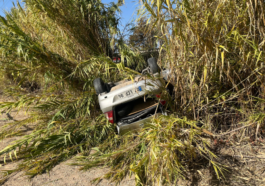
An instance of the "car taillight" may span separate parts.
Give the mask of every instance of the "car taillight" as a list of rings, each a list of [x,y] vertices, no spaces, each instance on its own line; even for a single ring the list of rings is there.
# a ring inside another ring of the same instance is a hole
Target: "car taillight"
[[[108,111],[110,112],[106,112],[105,115],[108,120],[110,123],[114,123],[113,112],[114,111]]]
[[[166,102],[165,100],[161,100],[160,102],[163,106],[167,103]]]
[[[166,102],[165,100],[160,100],[160,102],[163,106],[167,103]],[[159,94],[155,96],[158,98],[161,98],[161,95]]]

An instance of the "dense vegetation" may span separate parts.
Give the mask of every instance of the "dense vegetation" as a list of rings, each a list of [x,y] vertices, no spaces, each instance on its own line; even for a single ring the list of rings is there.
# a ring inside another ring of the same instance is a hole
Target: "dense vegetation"
[[[154,33],[161,44],[159,62],[162,67],[169,66],[173,75],[171,82],[175,88],[174,102],[168,100],[168,116],[162,116],[154,119],[149,127],[138,132],[120,136],[116,135],[115,126],[107,122],[99,109],[93,83],[94,78],[101,77],[107,81],[114,81],[125,78],[131,78],[145,64],[137,49],[121,41],[114,41],[119,34],[117,13],[122,2],[105,5],[99,1],[81,0],[24,0],[25,8],[19,6],[6,13],[5,18],[0,16],[1,85],[4,95],[11,96],[16,101],[1,103],[1,108],[7,112],[14,109],[27,109],[31,116],[27,119],[10,123],[0,129],[1,140],[18,135],[23,137],[0,151],[0,155],[7,155],[11,160],[22,159],[23,161],[16,171],[23,171],[32,176],[48,171],[57,164],[81,153],[75,164],[87,169],[95,166],[104,165],[111,167],[110,172],[105,176],[119,183],[126,175],[134,173],[137,184],[173,184],[188,171],[193,162],[201,158],[209,162],[219,178],[225,169],[212,150],[212,139],[225,130],[233,130],[240,126],[246,127],[251,126],[250,130],[245,130],[233,139],[240,143],[245,135],[254,136],[254,140],[263,137],[260,128],[264,128],[264,82],[264,38],[265,34],[264,1],[260,0],[229,1],[223,0],[142,1],[143,7],[139,11],[139,20],[143,17],[148,18],[146,32]],[[129,65],[137,62],[136,71],[126,68],[122,63],[117,65],[111,62],[112,51],[111,47],[118,42],[121,54],[127,58]],[[170,99],[164,85],[161,89],[163,99]],[[32,132],[24,131],[23,127],[32,127]],[[196,126],[199,120],[203,128]]]

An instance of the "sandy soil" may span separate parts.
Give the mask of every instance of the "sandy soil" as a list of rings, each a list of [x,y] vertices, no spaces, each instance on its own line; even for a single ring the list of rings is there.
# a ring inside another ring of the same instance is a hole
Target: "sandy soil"
[[[4,184],[4,186],[15,186],[19,185],[26,186],[43,186],[41,185],[50,186],[54,185],[59,186],[72,186],[76,185],[81,186],[83,185],[86,186],[95,185],[90,182],[96,178],[101,177],[107,172],[108,168],[101,168],[93,169],[89,171],[79,171],[80,167],[76,166],[72,166],[68,165],[71,161],[71,160],[60,164],[56,166],[48,173],[36,176],[32,179],[28,179],[24,172],[17,173],[12,175]],[[18,163],[9,163],[5,165],[3,161],[3,156],[0,161],[0,171],[7,170],[15,169]],[[15,120],[19,120],[27,118],[27,114],[22,111],[18,112],[11,112],[10,114]],[[15,137],[11,138],[3,140],[5,141],[0,142],[0,150],[1,150],[15,140],[17,140],[21,137]],[[129,177],[123,181],[120,185],[124,185],[131,186],[136,185],[133,177],[129,178]],[[6,123],[11,121],[6,114],[7,113],[2,113],[0,119],[0,126],[2,126]],[[98,184],[98,186],[115,185],[114,183],[109,183],[109,180],[102,179]]]
[[[18,185],[29,186],[56,186],[89,186],[96,185],[91,183],[92,180],[98,177],[103,176],[106,171],[108,170],[99,168],[88,171],[82,172],[84,171],[78,171],[79,167],[71,166],[70,166],[66,164],[70,162],[64,162],[59,165],[55,166],[52,171],[48,174],[45,174],[39,175],[30,180],[27,176],[25,176],[23,172],[16,174],[9,179],[4,185],[5,186],[14,186]],[[120,185],[132,186],[135,185],[133,177],[132,179],[128,178],[123,181]],[[114,183],[109,183],[109,181],[104,179],[98,183],[98,186],[115,185]]]

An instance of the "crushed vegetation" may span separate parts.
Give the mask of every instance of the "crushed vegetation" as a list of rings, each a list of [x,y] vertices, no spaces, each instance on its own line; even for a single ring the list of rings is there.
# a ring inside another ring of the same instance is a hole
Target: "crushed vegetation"
[[[97,97],[93,88],[93,80],[98,77],[110,82],[128,78],[132,78],[145,63],[138,50],[126,44],[122,39],[115,41],[120,35],[118,28],[118,11],[123,2],[103,4],[99,1],[79,0],[24,0],[25,8],[18,5],[0,19],[0,69],[3,95],[12,97],[15,101],[0,103],[2,111],[7,113],[15,109],[27,109],[31,116],[27,119],[10,123],[0,128],[0,136],[1,140],[15,136],[24,136],[0,151],[0,155],[13,161],[22,160],[16,170],[5,172],[4,182],[13,172],[24,171],[31,176],[44,173],[50,170],[56,165],[77,155],[74,165],[79,165],[83,171],[98,166],[107,166],[111,169],[104,177],[118,183],[128,175],[135,175],[136,185],[166,185],[175,184],[181,178],[187,179],[195,166],[208,165],[218,181],[226,183],[229,172],[237,170],[228,162],[229,158],[238,159],[264,159],[255,148],[264,149],[265,120],[264,104],[265,100],[264,56],[265,20],[264,15],[265,3],[261,0],[228,1],[224,0],[140,1],[143,6],[139,8],[139,19],[147,17],[146,32],[155,30],[156,36],[160,43],[159,63],[161,67],[169,67],[173,76],[170,83],[174,85],[173,101],[167,94],[165,87],[161,87],[162,97],[167,100],[167,115],[154,118],[148,126],[140,131],[120,136],[116,134],[115,126],[109,123],[101,113],[97,101]],[[111,60],[112,52],[111,48],[116,42],[123,57],[127,57],[128,66],[133,65],[135,70],[125,67],[123,62],[115,65]],[[262,178],[249,180],[244,184],[260,184]],[[28,135],[20,128],[31,125],[32,132]],[[232,149],[233,153],[225,156],[223,152]],[[140,62],[135,66],[136,59]]]

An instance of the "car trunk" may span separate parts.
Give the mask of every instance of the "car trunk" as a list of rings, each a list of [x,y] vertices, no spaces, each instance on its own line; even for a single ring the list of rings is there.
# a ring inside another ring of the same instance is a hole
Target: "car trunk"
[[[138,99],[133,101],[128,102],[125,104],[116,107],[115,110],[115,115],[116,121],[118,125],[118,131],[120,132],[121,129],[126,129],[130,128],[130,130],[135,129],[142,127],[143,122],[139,122],[144,120],[147,118],[149,118],[157,113],[162,113],[162,109],[160,104],[154,99],[151,98],[145,99],[142,97]],[[122,113],[124,114],[120,117],[117,113],[124,110],[127,109],[126,114]]]

